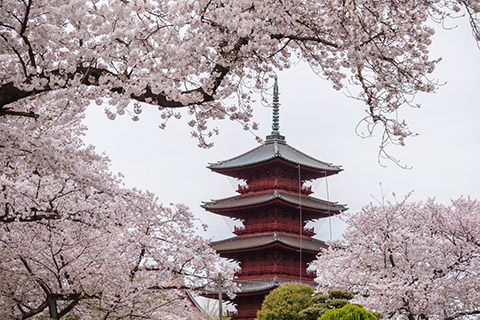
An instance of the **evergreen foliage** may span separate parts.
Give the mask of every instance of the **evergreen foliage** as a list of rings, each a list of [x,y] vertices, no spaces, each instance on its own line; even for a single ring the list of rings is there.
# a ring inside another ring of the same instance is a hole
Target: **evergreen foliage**
[[[348,304],[338,309],[332,309],[324,313],[318,320],[377,320],[377,317],[372,313],[366,310],[362,307],[358,305],[354,304]]]
[[[257,314],[257,320],[316,320],[326,312],[332,309],[341,308],[349,304],[349,300],[353,298],[353,294],[349,292],[340,290],[329,290],[327,294],[314,293],[314,289],[308,286],[297,283],[286,284],[272,291],[265,299],[260,310]]]
[[[265,299],[260,310],[257,314],[257,320],[303,320],[300,312],[313,304],[312,297],[314,293],[314,288],[297,283],[289,283],[291,284],[286,284],[272,291]]]

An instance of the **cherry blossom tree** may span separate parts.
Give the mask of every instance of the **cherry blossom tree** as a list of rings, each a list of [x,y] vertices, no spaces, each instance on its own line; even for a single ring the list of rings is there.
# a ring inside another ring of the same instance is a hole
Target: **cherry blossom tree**
[[[2,0],[0,4],[0,246],[0,312],[14,319],[47,315],[54,318],[78,314],[87,319],[131,317],[162,318],[189,317],[182,307],[181,288],[208,288],[217,265],[227,277],[232,274],[231,268],[222,265],[203,240],[194,235],[191,213],[182,205],[163,206],[152,194],[123,188],[120,177],[109,174],[107,159],[83,144],[81,120],[89,103],[104,104],[109,118],[127,114],[137,121],[144,107],[159,107],[163,120],[162,128],[171,117],[180,117],[179,109],[187,109],[191,128],[201,147],[210,145],[208,138],[217,131],[207,125],[209,120],[228,118],[242,122],[246,129],[252,128],[252,92],[264,91],[275,71],[290,67],[300,59],[307,61],[315,72],[329,80],[336,90],[352,84],[360,88],[352,97],[365,101],[370,125],[384,125],[385,139],[401,144],[410,133],[406,124],[396,118],[398,107],[409,103],[416,92],[432,92],[436,86],[428,78],[438,61],[427,56],[433,30],[427,22],[464,14],[470,19],[475,39],[479,40],[479,0],[437,0],[427,1],[397,0],[327,1],[179,0],[173,1],[123,0],[119,1],[75,0]]]
[[[466,15],[471,24],[475,40],[480,41],[479,24],[480,3],[476,0],[431,0],[427,1],[397,0],[293,0],[289,1],[219,0],[132,0],[118,1],[78,0],[72,1],[52,0],[3,0],[0,7],[0,115],[41,117],[39,97],[60,92],[75,104],[94,100],[98,103],[108,103],[107,115],[111,118],[128,113],[136,120],[146,104],[160,108],[165,124],[170,117],[180,117],[179,108],[188,109],[189,123],[201,146],[211,145],[206,139],[217,131],[213,128],[209,129],[207,120],[227,117],[244,123],[246,129],[257,127],[255,123],[250,124],[252,114],[251,93],[267,88],[274,71],[290,67],[301,59],[309,63],[314,72],[329,80],[335,89],[347,88],[352,96],[365,102],[368,106],[365,120],[371,130],[378,125],[383,125],[384,133],[383,143],[392,142],[403,144],[405,138],[411,134],[406,123],[396,117],[399,106],[411,104],[416,92],[433,92],[437,85],[427,78],[439,60],[428,57],[428,49],[434,32],[430,21],[441,22],[445,19]],[[229,97],[238,98],[234,106]],[[351,84],[359,90],[350,90]]]
[[[56,101],[43,100],[38,110],[43,115],[37,119],[26,117],[8,117],[0,121],[0,315],[10,319],[26,319],[47,316],[54,319],[79,316],[83,319],[155,318],[170,319],[193,318],[184,290],[205,290],[214,285],[219,271],[229,278],[233,277],[233,269],[221,261],[205,240],[196,235],[193,214],[183,205],[163,206],[153,194],[123,187],[120,178],[108,172],[108,159],[96,154],[91,146],[84,146],[81,137],[85,130],[81,122],[85,110],[80,104],[75,106],[66,98],[60,95]]]
[[[431,200],[424,202],[409,203],[405,201],[378,206],[368,205],[360,212],[349,217],[348,226],[343,239],[332,243],[328,250],[322,253],[314,264],[317,270],[319,289],[336,287],[351,291],[355,294],[356,300],[367,308],[380,312],[388,319],[428,320],[439,319],[445,320],[478,318],[480,314],[480,238],[480,201],[461,198],[453,201],[450,206],[438,204]]]

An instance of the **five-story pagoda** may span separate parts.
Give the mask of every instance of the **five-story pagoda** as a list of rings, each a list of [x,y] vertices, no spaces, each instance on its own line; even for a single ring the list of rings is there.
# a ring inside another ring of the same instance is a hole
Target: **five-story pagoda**
[[[305,227],[307,222],[338,214],[345,210],[345,206],[311,197],[311,187],[304,186],[305,182],[337,174],[342,168],[313,158],[288,145],[279,131],[279,104],[277,80],[275,77],[273,104],[273,130],[263,144],[239,156],[209,165],[212,171],[242,180],[246,183],[239,185],[236,196],[207,202],[202,205],[207,211],[239,220],[243,223],[243,227],[234,229],[236,236],[225,240],[212,242],[212,246],[222,257],[239,261],[241,269],[235,276],[241,290],[233,300],[238,312],[231,314],[233,320],[252,320],[256,318],[256,313],[260,308],[264,298],[271,290],[286,282],[300,281],[313,284],[314,275],[307,272],[307,266],[325,246],[324,242],[313,238],[314,230]]]

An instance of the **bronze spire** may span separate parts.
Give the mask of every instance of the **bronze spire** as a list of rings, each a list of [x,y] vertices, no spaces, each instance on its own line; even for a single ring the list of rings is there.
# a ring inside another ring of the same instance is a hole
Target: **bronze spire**
[[[285,141],[285,140],[284,136],[280,135],[280,131],[279,130],[280,127],[279,122],[279,109],[280,105],[279,100],[278,79],[277,75],[276,74],[274,78],[273,97],[273,113],[272,130],[271,135],[270,135],[266,137],[266,142],[271,141]]]

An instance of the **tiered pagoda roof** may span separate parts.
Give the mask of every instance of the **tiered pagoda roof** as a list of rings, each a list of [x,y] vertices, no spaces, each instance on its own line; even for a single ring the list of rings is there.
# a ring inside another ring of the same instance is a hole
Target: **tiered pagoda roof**
[[[241,218],[237,216],[242,209],[247,210],[251,207],[265,204],[269,204],[278,201],[290,206],[299,207],[301,204],[305,220],[310,220],[338,214],[346,210],[346,206],[339,204],[323,200],[309,196],[295,194],[278,190],[270,191],[245,195],[239,195],[227,198],[205,202],[202,207],[212,212],[222,212],[222,214],[234,218]]]
[[[323,241],[312,238],[298,238],[300,237],[275,232],[274,233],[241,237],[234,237],[219,241],[212,242],[211,245],[213,249],[220,253],[248,251],[250,249],[266,248],[278,244],[287,246],[293,249],[300,249],[317,253],[322,249],[327,247]]]
[[[265,143],[251,150],[236,157],[211,164],[208,167],[213,171],[240,179],[247,179],[251,176],[249,174],[254,168],[266,165],[270,167],[278,165],[284,165],[291,168],[298,168],[301,180],[305,181],[320,178],[339,173],[342,170],[340,166],[318,160],[292,147],[286,143],[284,136],[280,134],[279,127],[279,103],[277,79],[275,76],[273,104],[273,119],[271,135],[267,135]]]
[[[216,172],[238,178],[244,178],[244,175],[237,169],[241,168],[245,170],[256,166],[260,166],[268,161],[270,166],[273,160],[277,160],[291,166],[301,166],[303,180],[310,180],[335,174],[343,170],[340,166],[318,160],[296,149],[287,144],[282,136],[279,138],[266,139],[265,143],[239,156],[226,160],[217,162],[209,165],[210,169]]]
[[[265,278],[246,280],[237,280],[236,282],[240,289],[243,294],[263,292],[264,291],[268,292],[284,284],[293,282],[289,279],[284,279],[276,277],[270,278]],[[312,286],[316,286],[312,282],[308,281],[301,281],[301,283]]]
[[[304,184],[308,181],[336,174],[343,170],[340,166],[318,160],[288,145],[279,131],[279,104],[277,80],[275,77],[273,104],[273,120],[272,131],[263,144],[240,155],[229,159],[213,163],[208,166],[212,171],[243,180],[237,191],[239,195],[205,202],[201,206],[211,212],[236,219],[241,220],[243,225],[234,229],[235,237],[212,242],[211,247],[217,251],[222,257],[239,261],[241,269],[236,273],[235,280],[240,289],[233,301],[237,306],[237,312],[231,315],[233,320],[254,320],[264,298],[269,291],[285,283],[297,281],[313,286],[314,275],[307,270],[308,265],[318,253],[327,247],[324,241],[313,238],[314,230],[306,227],[309,221],[336,215],[347,209],[344,205],[312,197],[311,187]],[[206,293],[206,296],[215,297],[219,292]]]

